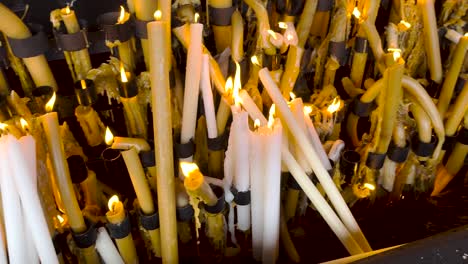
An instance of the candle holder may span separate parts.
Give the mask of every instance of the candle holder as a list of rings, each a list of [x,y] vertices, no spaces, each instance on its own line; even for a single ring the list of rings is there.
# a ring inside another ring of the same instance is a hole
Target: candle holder
[[[356,151],[352,150],[346,150],[341,154],[340,165],[340,172],[345,176],[345,180],[347,184],[351,183],[351,180],[353,176],[357,171],[359,163],[361,159],[361,158],[360,154]]]
[[[78,104],[85,106],[92,106],[97,100],[97,96],[94,84],[95,83],[91,80],[88,79],[84,80],[80,80],[74,83],[76,97],[78,102]]]
[[[119,12],[109,12],[101,15],[97,18],[97,22],[102,28],[105,34],[105,39],[110,42],[119,41],[123,43],[129,40],[133,35],[133,30],[132,25],[130,20],[127,21],[121,24],[117,24],[118,19],[120,14]]]
[[[384,164],[385,158],[387,154],[385,153],[381,153],[369,152],[368,155],[366,162],[366,166],[372,169],[378,170],[382,168]]]
[[[87,220],[85,221],[88,228],[88,229],[82,233],[72,233],[72,236],[76,244],[79,248],[84,249],[89,248],[95,244],[97,237],[97,232],[95,224]]]
[[[38,87],[37,87],[32,90],[32,94],[34,103],[31,101],[30,105],[39,113],[45,113],[45,105],[50,99],[53,95],[54,91],[52,87],[48,86],[40,86]]]
[[[405,162],[408,156],[410,148],[410,142],[406,140],[406,143],[404,147],[398,147],[393,140],[390,143],[387,154],[389,159],[397,163],[401,163]]]
[[[432,155],[434,151],[437,144],[437,137],[433,134],[431,137],[431,141],[426,143],[427,142],[421,142],[416,132],[411,138],[411,148],[414,153],[418,156],[421,157],[428,157]]]
[[[45,33],[44,34],[43,26],[39,24],[28,24],[29,29],[32,33],[32,36],[27,38],[22,39],[18,39],[7,37],[12,51],[15,56],[19,58],[28,58],[33,57],[44,54],[49,48],[48,39]]]
[[[135,193],[132,188],[128,188],[132,185],[129,174],[122,156],[119,150],[113,149],[111,148],[107,148],[102,152],[101,157],[104,161],[104,165],[106,170],[106,175],[99,175],[101,181],[117,191],[117,192],[122,194],[129,198],[135,198]]]

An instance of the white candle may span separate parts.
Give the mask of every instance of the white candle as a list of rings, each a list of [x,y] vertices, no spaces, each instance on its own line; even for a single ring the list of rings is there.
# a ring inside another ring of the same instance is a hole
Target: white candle
[[[3,224],[3,219],[0,219],[0,263],[7,263],[8,259],[7,261],[6,245],[6,241],[5,240],[6,236]],[[0,173],[0,178],[1,176],[1,171]]]
[[[203,54],[202,58],[202,62],[201,79],[200,84],[202,95],[206,120],[208,138],[216,138],[218,134],[217,129],[216,119],[213,100],[213,95],[210,78],[209,71],[209,55]]]
[[[244,192],[248,191],[250,187],[249,162],[249,144],[248,137],[249,133],[248,122],[248,116],[247,112],[243,111],[237,106],[232,106],[233,120],[231,127],[231,135],[233,138],[234,154],[234,177],[233,179],[234,185],[238,192]],[[237,226],[239,230],[245,231],[250,228],[250,204],[248,205],[237,205],[237,220],[238,218]]]
[[[317,153],[322,164],[324,165],[325,169],[329,170],[332,168],[327,155],[324,149],[320,139],[316,130],[309,115],[306,113],[304,113],[304,119],[306,123],[307,128],[309,137],[311,141],[311,143],[313,147]]]
[[[9,162],[13,169],[13,175],[23,208],[25,209],[23,212],[27,223],[31,231],[31,236],[40,259],[42,263],[58,263],[58,261],[42,208],[39,198],[36,185],[33,181],[36,177],[37,172],[36,169],[31,170],[32,165],[36,165],[36,160],[35,155],[36,151],[34,138],[30,135],[22,137],[19,141],[11,135],[7,135],[6,140],[8,147]],[[25,161],[30,165],[24,165],[26,155],[33,159]]]
[[[288,128],[294,138],[299,144],[315,174],[324,188],[331,202],[346,226],[350,231],[356,241],[364,251],[371,251],[370,246],[346,203],[334,183],[323,164],[317,161],[319,157],[304,133],[301,130],[280,91],[277,85],[272,78],[267,68],[264,68],[259,71],[259,76],[265,88],[275,104],[277,109],[280,113],[281,118]]]
[[[242,89],[239,93],[239,97],[241,98],[240,102],[242,106],[249,114],[252,120],[259,120],[262,126],[266,125],[268,121],[267,120],[265,116],[260,112],[257,106],[246,90]]]
[[[109,235],[104,227],[100,227],[97,231],[96,249],[104,262],[104,263],[115,264],[124,264],[124,262],[112,241]]]
[[[27,254],[24,254],[23,242],[26,240],[24,226],[22,225],[23,219],[20,200],[11,171],[9,159],[7,151],[6,138],[2,137],[0,140],[0,185],[2,200],[3,214],[5,229],[9,262],[12,263],[28,263]]]
[[[291,101],[290,100],[289,106],[293,114],[296,121],[304,133],[307,133],[307,129],[304,116],[303,103],[301,98],[296,98]],[[292,147],[295,158],[306,172],[306,173],[310,173],[312,170],[307,161],[305,155],[301,149],[297,144],[297,140],[294,145],[292,143]]]
[[[263,203],[264,185],[264,171],[265,167],[264,160],[264,144],[265,146],[264,135],[257,132],[252,132],[250,135],[250,169],[251,199],[252,221],[252,244],[253,256],[256,261],[261,261],[263,246],[263,235],[264,213],[263,209],[264,207]]]
[[[275,122],[273,127],[266,140],[264,156],[265,154],[264,193],[264,220],[262,261],[265,263],[276,263],[278,256],[279,244],[280,204],[281,182],[281,167],[282,127],[278,118]]]
[[[181,143],[185,144],[195,137],[195,133],[198,101],[202,59],[202,40],[203,24],[197,23],[192,23],[190,26],[190,43],[187,52],[187,60],[186,71],[185,88],[182,119],[181,136]],[[191,161],[193,157],[189,157],[186,161]]]

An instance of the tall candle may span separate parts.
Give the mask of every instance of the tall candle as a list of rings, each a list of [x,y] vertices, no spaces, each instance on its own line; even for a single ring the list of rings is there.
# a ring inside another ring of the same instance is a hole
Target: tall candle
[[[89,146],[96,146],[102,144],[104,140],[103,136],[105,127],[97,113],[92,107],[88,106],[79,105],[75,110],[75,115],[83,131]]]
[[[290,107],[291,110],[294,115],[296,122],[297,122],[304,133],[307,133],[307,130],[304,116],[304,112],[303,108],[304,108],[301,98],[295,98],[289,103]],[[293,145],[293,152],[295,156],[295,158],[306,172],[306,173],[310,173],[312,171],[306,159],[304,154],[301,149],[297,144],[296,140],[296,144]]]
[[[119,254],[119,253],[113,243],[109,235],[104,227],[100,227],[97,231],[96,249],[103,260],[105,264],[106,263],[124,264],[124,262]]]
[[[209,72],[209,55],[203,53],[202,58],[202,63],[201,80],[200,84],[203,100],[205,116],[206,117],[207,129],[208,138],[216,138],[218,134],[217,132],[216,119],[214,108],[213,97],[213,93],[211,87]]]
[[[190,26],[190,43],[187,52],[187,59],[186,72],[185,87],[181,134],[181,143],[183,144],[187,143],[194,138],[196,124],[198,99],[200,82],[202,58],[202,40],[203,24],[199,23],[192,23]],[[191,161],[191,156],[186,160]]]
[[[158,21],[152,22],[147,25],[150,51],[152,51],[150,59],[150,68],[152,99],[152,108],[154,131],[157,184],[161,240],[165,242],[161,244],[162,257],[163,263],[178,263],[178,257],[175,191],[172,141],[171,107],[171,103],[169,75],[170,55],[161,51],[170,49],[170,23],[166,22],[170,20],[170,2],[163,5],[169,7],[163,21]]]
[[[265,156],[264,193],[264,220],[262,261],[265,263],[276,263],[278,257],[279,245],[280,206],[281,180],[281,151],[282,145],[281,141],[282,137],[282,127],[278,118],[274,124],[265,145]]]
[[[423,21],[423,26],[424,40],[429,70],[431,75],[431,79],[437,83],[442,83],[443,73],[439,43],[439,39],[437,23],[436,15],[433,0],[417,0],[418,10],[421,10]]]
[[[27,254],[24,254],[23,243],[26,239],[20,200],[13,177],[11,175],[11,170],[7,151],[6,138],[1,136],[0,141],[0,187],[2,198],[3,217],[4,221],[7,244],[9,263],[27,263]]]
[[[19,141],[9,134],[6,138],[6,142],[8,146],[9,165],[13,168],[13,176],[18,193],[20,197],[22,206],[25,210],[23,212],[26,219],[26,223],[30,229],[33,242],[42,263],[58,263],[58,261],[42,208],[37,190],[37,186],[35,182],[36,176],[35,142],[34,138],[30,135],[22,137]],[[35,158],[25,161],[29,164],[33,164],[35,169],[31,170],[31,166],[24,166],[24,161],[25,153],[29,153],[29,156]]]
[[[320,138],[310,117],[309,114],[304,112],[304,117],[306,124],[308,132],[309,137],[311,141],[312,145],[317,153],[321,162],[327,170],[333,169],[330,163],[330,162],[321,142]]]
[[[360,246],[364,251],[370,251],[371,249],[359,226],[346,203],[334,183],[323,164],[316,162],[320,158],[308,140],[305,134],[301,130],[283,97],[278,87],[272,78],[267,68],[264,68],[259,71],[259,76],[265,88],[275,104],[283,122],[299,144],[315,174],[324,188],[331,201],[344,223]]]
[[[68,217],[71,229],[76,233],[81,233],[85,231],[86,227],[83,216],[78,203],[71,180],[67,161],[66,161],[63,144],[60,135],[58,116],[56,112],[50,112],[40,117],[47,141],[48,148],[52,162],[54,170],[55,181],[57,184],[62,201],[64,206],[65,212]],[[50,101],[46,105],[47,110],[50,111],[53,106],[55,98],[55,92]]]

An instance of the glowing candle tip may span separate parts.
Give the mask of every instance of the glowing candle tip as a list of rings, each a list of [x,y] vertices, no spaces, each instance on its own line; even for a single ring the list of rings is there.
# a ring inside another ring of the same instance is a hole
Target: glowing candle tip
[[[51,112],[53,109],[54,103],[55,105],[56,97],[56,93],[54,92],[48,102],[46,103],[45,108],[46,112]]]
[[[335,97],[331,104],[328,106],[327,111],[332,114],[333,113],[339,110],[341,103],[339,99],[337,98],[339,97]]]
[[[109,200],[108,203],[108,207],[110,211],[114,211],[115,205],[115,204],[119,202],[119,197],[117,195],[113,195]]]
[[[356,6],[353,10],[352,14],[358,19],[360,19],[361,15],[361,13],[357,7]]]
[[[121,24],[125,22],[125,10],[123,6],[121,4],[120,9],[120,13],[118,19],[117,24]]]
[[[374,185],[369,183],[365,183],[364,186],[366,188],[372,191],[375,190],[375,186]]]
[[[194,18],[194,22],[197,23],[198,23],[200,16],[198,13],[195,13]]]
[[[109,128],[110,127],[106,127],[105,138],[105,142],[107,145],[111,145],[113,143],[114,137],[112,133]]]
[[[180,162],[180,166],[183,174],[184,174],[185,177],[189,177],[191,173],[197,170],[199,170],[198,165],[192,162]]]
[[[156,21],[157,21],[161,20],[162,16],[162,12],[160,10],[156,10],[154,13],[154,17]]]

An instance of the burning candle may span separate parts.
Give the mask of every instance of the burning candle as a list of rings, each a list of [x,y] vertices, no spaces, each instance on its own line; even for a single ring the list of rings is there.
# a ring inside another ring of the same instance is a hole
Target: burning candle
[[[198,167],[195,163],[187,162],[180,162],[180,166],[183,173],[185,177],[184,182],[184,186],[187,192],[191,197],[200,199],[202,201],[206,204],[210,206],[214,206],[217,202],[217,198],[211,188],[205,180],[203,175],[200,171]]]
[[[195,131],[197,115],[197,108],[201,73],[202,55],[202,40],[203,24],[197,22],[199,15],[195,13],[195,23],[190,24],[190,43],[187,52],[187,61],[186,72],[185,87],[181,134],[181,144],[189,143],[195,136]],[[191,161],[193,157],[189,157],[186,161]]]
[[[170,53],[160,52],[166,50],[170,51],[170,12],[171,4],[169,0],[160,2],[164,12],[163,20],[159,21],[162,15],[160,11],[155,12],[155,17],[156,21],[148,23],[147,27],[148,31],[149,47],[151,52],[150,63],[150,68],[152,99],[152,108],[154,131],[157,184],[161,237],[164,242],[161,246],[161,253],[164,262],[171,263],[178,263],[178,258],[176,208],[173,157],[172,121],[171,118],[171,103],[169,75],[170,61]]]
[[[86,231],[86,227],[83,216],[78,203],[71,180],[62,142],[61,138],[57,113],[52,111],[56,97],[55,92],[46,105],[46,111],[47,113],[40,117],[41,122],[44,130],[51,159],[54,171],[54,175],[64,207],[66,215],[68,216],[70,226],[74,233],[81,233]]]
[[[119,42],[118,44],[118,48],[119,58],[127,67],[133,71],[135,68],[135,62],[133,42],[133,37],[130,38],[130,39],[124,42]],[[130,13],[126,12],[123,6],[120,6],[120,12],[117,22],[116,20],[116,24],[123,24],[128,23],[129,17],[130,19]]]
[[[302,151],[306,154],[307,159],[315,174],[324,188],[332,203],[346,226],[350,231],[353,237],[365,251],[370,251],[371,249],[368,243],[356,221],[345,201],[337,189],[326,169],[322,163],[316,162],[319,158],[318,154],[307,139],[306,135],[301,130],[283,97],[279,89],[270,74],[267,68],[264,68],[259,71],[259,77],[265,87],[280,113],[280,117],[287,126],[296,141],[298,141]]]
[[[106,213],[106,217],[109,222],[110,223],[117,226],[117,227],[122,225],[126,217],[126,213],[123,204],[119,199],[116,194],[109,199],[108,204],[109,211]],[[122,238],[116,238],[115,241],[117,245],[119,251],[125,263],[138,263],[138,259],[133,239],[131,232],[128,235]]]

